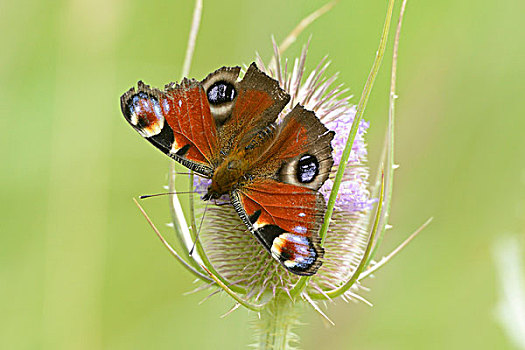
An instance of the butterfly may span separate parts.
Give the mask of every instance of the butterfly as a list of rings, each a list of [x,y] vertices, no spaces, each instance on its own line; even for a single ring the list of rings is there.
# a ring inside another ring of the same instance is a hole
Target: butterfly
[[[333,163],[331,142],[335,133],[327,129],[314,113],[297,104],[283,118],[277,118],[290,100],[290,95],[279,87],[279,83],[257,68],[253,62],[240,80],[241,67],[223,67],[210,74],[202,81],[184,78],[180,84],[170,83],[162,90],[152,88],[141,81],[121,96],[121,107],[124,117],[138,133],[167,155],[201,176],[212,180],[202,200],[217,199],[225,194],[229,195],[231,203],[242,221],[267,251],[289,271],[298,275],[314,275],[321,265],[324,251],[320,244],[319,231],[326,209],[325,199],[318,191],[329,176]]]

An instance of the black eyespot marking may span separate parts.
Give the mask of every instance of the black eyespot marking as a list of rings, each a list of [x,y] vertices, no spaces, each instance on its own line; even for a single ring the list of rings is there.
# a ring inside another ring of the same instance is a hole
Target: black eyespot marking
[[[207,94],[208,100],[210,104],[217,105],[224,103],[230,102],[234,100],[236,96],[236,91],[234,86],[230,83],[223,81],[219,81],[215,83],[208,89]]]
[[[299,160],[297,166],[297,180],[301,183],[308,183],[312,182],[316,178],[319,173],[319,163],[316,157],[308,154],[304,154]]]

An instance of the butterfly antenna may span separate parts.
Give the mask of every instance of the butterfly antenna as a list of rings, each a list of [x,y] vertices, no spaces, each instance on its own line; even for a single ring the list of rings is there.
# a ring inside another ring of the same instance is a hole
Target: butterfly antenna
[[[205,207],[199,226],[197,233],[197,234],[193,243],[193,245],[189,252],[189,255],[192,256],[194,250],[200,234],[202,226],[205,216],[208,206],[209,202],[207,200]]]
[[[143,195],[139,196],[139,199],[143,199],[160,196],[166,195],[170,195],[174,194],[176,195],[181,194],[185,194],[198,193],[194,191],[187,191],[185,192],[168,192],[153,194]]]

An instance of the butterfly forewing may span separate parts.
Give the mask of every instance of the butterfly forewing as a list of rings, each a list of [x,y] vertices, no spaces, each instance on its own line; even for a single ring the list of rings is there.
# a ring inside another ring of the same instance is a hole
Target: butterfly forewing
[[[218,152],[216,127],[207,102],[205,93],[202,87],[194,81],[185,80],[179,85],[169,85],[164,92],[139,82],[137,89],[132,88],[121,97],[121,107],[126,120],[143,136],[154,145],[169,156],[191,169],[204,176],[211,177],[213,170],[211,162]]]

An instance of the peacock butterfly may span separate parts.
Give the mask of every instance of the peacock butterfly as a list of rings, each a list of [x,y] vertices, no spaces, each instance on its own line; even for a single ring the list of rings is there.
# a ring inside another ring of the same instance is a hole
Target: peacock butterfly
[[[139,80],[137,89],[132,88],[121,96],[121,107],[124,117],[138,133],[166,154],[201,176],[212,180],[203,200],[216,199],[227,193],[240,218],[268,252],[288,270],[296,275],[314,275],[321,265],[324,251],[321,246],[318,232],[326,209],[325,199],[318,191],[328,177],[333,163],[331,142],[335,133],[328,130],[313,113],[297,103],[288,114],[278,121],[279,114],[290,101],[290,96],[279,87],[279,83],[261,71],[252,62],[243,77],[239,80],[240,67],[223,67],[210,74],[202,81],[184,79],[180,84],[170,83],[162,91],[151,87]]]

